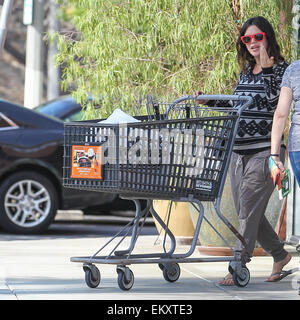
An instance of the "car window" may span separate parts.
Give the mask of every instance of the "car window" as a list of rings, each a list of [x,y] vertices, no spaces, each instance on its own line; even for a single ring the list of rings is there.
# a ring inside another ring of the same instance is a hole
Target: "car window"
[[[78,111],[78,112],[71,114],[73,115],[68,116],[63,119],[66,122],[79,121],[83,120],[84,114],[82,111]]]
[[[2,113],[0,111],[0,130],[7,129],[15,129],[20,127],[12,120],[6,116]]]
[[[74,102],[72,100],[64,99],[62,100],[55,100],[51,102],[48,102],[44,104],[34,108],[34,110],[45,114],[53,116],[58,117],[69,109],[72,109],[72,106],[74,106]]]

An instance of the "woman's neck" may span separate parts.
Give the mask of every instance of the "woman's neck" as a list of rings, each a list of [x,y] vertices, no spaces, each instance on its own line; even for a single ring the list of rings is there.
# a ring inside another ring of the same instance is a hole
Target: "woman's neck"
[[[253,74],[257,74],[261,72],[262,70],[261,64],[260,63],[260,59],[259,57],[255,57],[255,62],[256,62],[253,68]]]
[[[257,65],[257,63],[254,67],[252,72],[254,73],[252,74],[257,74],[261,72],[262,70],[261,65]]]

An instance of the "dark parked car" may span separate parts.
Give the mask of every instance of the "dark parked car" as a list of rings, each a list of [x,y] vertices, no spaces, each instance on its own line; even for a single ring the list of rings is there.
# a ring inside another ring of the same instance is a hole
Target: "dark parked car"
[[[79,121],[84,119],[84,113],[82,110],[82,106],[75,101],[71,96],[65,95],[57,98],[53,100],[47,102],[34,108],[34,110],[53,117],[58,118],[66,122],[75,121]],[[113,202],[102,205],[93,205],[87,208],[83,208],[83,213],[91,215],[102,213],[109,213],[113,212],[116,214],[127,215],[132,216],[135,209],[135,204],[131,201],[122,199],[116,195],[116,198]],[[141,200],[142,208],[146,207],[146,201]],[[119,210],[126,211],[128,212],[122,212]]]
[[[34,110],[42,113],[48,115],[58,118],[66,122],[73,121],[79,121],[83,119],[84,114],[82,110],[82,106],[75,101],[71,96],[62,96],[58,98],[47,102],[34,108]]]
[[[64,188],[62,184],[63,148],[64,121],[60,120],[0,99],[0,227],[9,232],[29,234],[43,232],[54,219],[57,209],[84,209],[90,206],[94,206],[112,202],[117,196],[113,194],[88,191],[82,191]]]

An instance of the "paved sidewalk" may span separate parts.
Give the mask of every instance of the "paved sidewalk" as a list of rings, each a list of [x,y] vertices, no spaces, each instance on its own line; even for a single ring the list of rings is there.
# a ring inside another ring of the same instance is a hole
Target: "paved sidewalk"
[[[251,274],[250,282],[245,288],[231,287],[222,287],[218,285],[218,280],[226,274],[228,262],[202,263],[181,263],[181,276],[176,282],[172,283],[165,281],[157,264],[141,264],[129,266],[135,275],[135,281],[131,290],[123,291],[118,287],[117,280],[116,266],[107,264],[97,265],[101,273],[101,284],[93,290],[86,285],[81,263],[70,262],[70,257],[89,256],[95,253],[109,238],[51,237],[47,236],[13,237],[0,233],[0,300],[114,300],[246,300],[300,300],[297,281],[300,277],[300,271],[276,283],[266,283],[265,279],[269,276],[272,266],[272,258],[268,256],[260,257],[254,257],[248,267]],[[154,244],[157,236],[140,236],[137,245],[137,252],[147,253],[160,251],[160,245]],[[288,268],[299,267],[300,256],[293,247],[287,247],[293,256]],[[186,252],[189,247],[181,245],[177,247],[180,252]],[[196,250],[193,256],[197,257],[201,254]],[[129,241],[123,247],[127,248]]]

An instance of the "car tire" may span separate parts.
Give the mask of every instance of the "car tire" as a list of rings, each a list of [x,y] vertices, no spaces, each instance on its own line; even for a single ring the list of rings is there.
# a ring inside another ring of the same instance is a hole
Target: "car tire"
[[[41,233],[45,231],[54,219],[58,208],[58,196],[55,188],[52,182],[46,177],[39,173],[31,171],[24,171],[20,172],[17,172],[7,177],[0,186],[0,227],[7,232],[22,234],[30,234]]]

